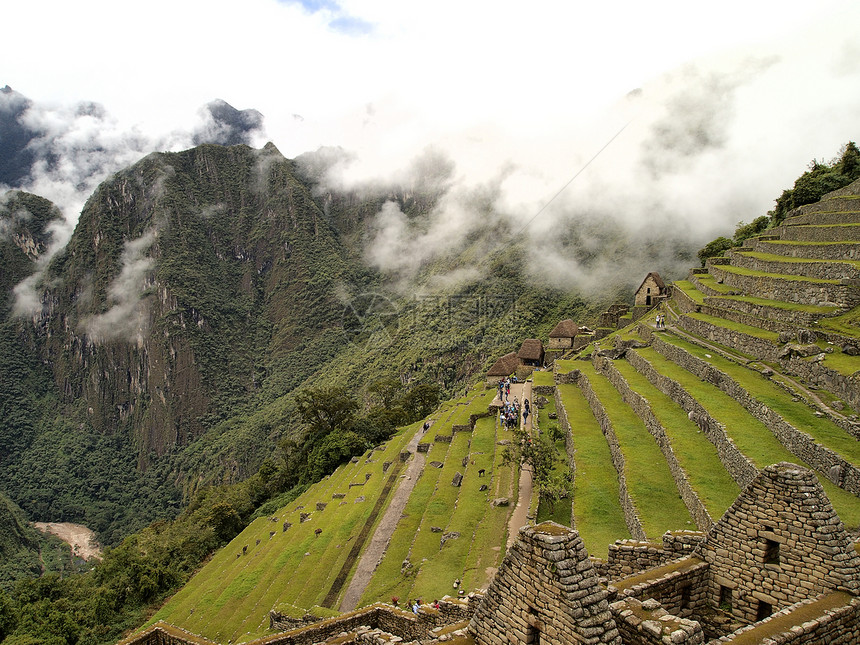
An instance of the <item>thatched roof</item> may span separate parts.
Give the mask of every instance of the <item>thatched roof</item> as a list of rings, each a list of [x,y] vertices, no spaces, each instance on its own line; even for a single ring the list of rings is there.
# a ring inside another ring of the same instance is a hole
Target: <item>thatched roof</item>
[[[659,273],[655,272],[649,272],[643,280],[636,292],[637,294],[640,291],[650,276],[654,281],[658,288],[662,291],[666,289],[666,286]]]
[[[516,353],[512,352],[500,357],[487,372],[487,377],[500,376],[508,376],[515,372],[519,364],[519,359]]]
[[[544,351],[542,343],[539,339],[525,339],[517,355],[518,359],[537,361],[543,359]]]
[[[570,319],[565,319],[558,323],[549,334],[549,338],[574,338],[578,333],[578,327],[574,321]]]

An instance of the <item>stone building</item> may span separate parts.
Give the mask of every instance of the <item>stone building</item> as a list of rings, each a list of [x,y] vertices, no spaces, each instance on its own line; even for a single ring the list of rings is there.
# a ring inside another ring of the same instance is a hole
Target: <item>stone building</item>
[[[661,299],[666,297],[668,293],[667,287],[658,272],[649,272],[634,294],[634,306],[639,307],[650,307],[656,305]]]
[[[527,339],[523,341],[520,350],[516,353],[521,365],[532,367],[539,367],[543,365],[544,357],[544,350],[543,343],[538,339]]]
[[[549,334],[548,350],[567,350],[572,349],[575,336],[579,333],[579,329],[576,323],[571,319],[565,319],[558,323]]]
[[[520,365],[520,360],[516,352],[510,352],[497,360],[487,372],[487,379],[488,383],[493,384],[497,383],[501,380],[513,374]]]

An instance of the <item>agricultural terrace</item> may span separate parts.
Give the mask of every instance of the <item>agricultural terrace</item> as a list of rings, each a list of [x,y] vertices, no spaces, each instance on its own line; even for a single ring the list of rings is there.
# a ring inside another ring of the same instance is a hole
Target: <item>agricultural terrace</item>
[[[394,596],[404,602],[414,597],[428,600],[457,592],[453,582],[459,579],[464,590],[485,586],[504,556],[503,547],[508,518],[516,502],[516,474],[512,468],[502,466],[503,441],[513,440],[513,433],[500,428],[496,417],[485,417],[477,420],[473,433],[457,432],[450,443],[436,442],[431,446],[427,461],[384,556],[359,604],[364,605],[378,601],[390,602]],[[474,399],[460,417],[454,415],[437,430],[441,437],[451,433],[452,425],[467,423],[469,414],[485,412],[494,395],[494,390],[488,390]],[[492,506],[491,501],[500,497],[509,498],[510,506]],[[458,472],[464,476],[460,487],[451,483]],[[477,473],[481,468],[486,472],[482,477]]]

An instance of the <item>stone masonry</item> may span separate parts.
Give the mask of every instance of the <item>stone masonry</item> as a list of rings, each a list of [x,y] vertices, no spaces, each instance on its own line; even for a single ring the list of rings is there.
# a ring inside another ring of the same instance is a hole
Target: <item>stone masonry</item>
[[[621,639],[608,605],[606,589],[601,586],[581,539],[575,530],[550,522],[522,528],[518,539],[511,548],[469,626],[477,645],[507,645],[511,643],[576,643],[621,645]]]

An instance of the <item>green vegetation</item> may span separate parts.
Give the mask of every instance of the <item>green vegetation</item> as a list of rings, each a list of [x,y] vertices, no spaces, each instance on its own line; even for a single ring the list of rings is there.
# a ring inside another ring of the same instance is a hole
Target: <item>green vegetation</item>
[[[736,401],[715,386],[690,377],[689,373],[651,348],[645,348],[638,351],[663,374],[684,384],[685,389],[706,409],[711,416],[724,425],[729,436],[737,446],[759,469],[774,463],[788,461],[808,467],[804,462],[784,448],[764,424],[753,417]],[[860,526],[860,499],[830,483],[822,474],[819,478],[837,513],[848,527]],[[781,396],[791,399],[786,393]]]
[[[549,399],[546,405],[538,411],[536,423],[540,430],[541,440],[545,436],[547,440],[551,441],[554,451],[551,470],[548,474],[546,483],[540,487],[540,499],[537,512],[536,523],[540,523],[548,520],[567,526],[572,526],[571,507],[573,488],[573,477],[568,467],[565,437],[557,420],[550,420],[549,415],[556,412],[555,399]]]
[[[625,472],[628,490],[637,510],[645,534],[656,539],[668,530],[680,527],[688,527],[693,524],[689,512],[681,499],[665,459],[657,444],[640,419],[631,408],[624,403],[619,393],[603,375],[598,373],[590,362],[583,362],[581,370],[588,378],[592,388],[606,410],[620,445],[625,462]]]
[[[606,557],[609,545],[617,539],[626,539],[630,536],[619,501],[619,487],[617,474],[613,466],[607,442],[581,391],[575,385],[559,385],[559,392],[573,433],[575,470],[573,501],[574,525],[582,538],[590,554],[600,557]]]
[[[690,420],[686,412],[669,397],[661,392],[625,361],[617,361],[613,364],[621,373],[631,387],[648,401],[652,411],[666,431],[674,452],[692,487],[715,522],[728,509],[741,491],[721,462],[715,447],[704,435],[695,423]]]

